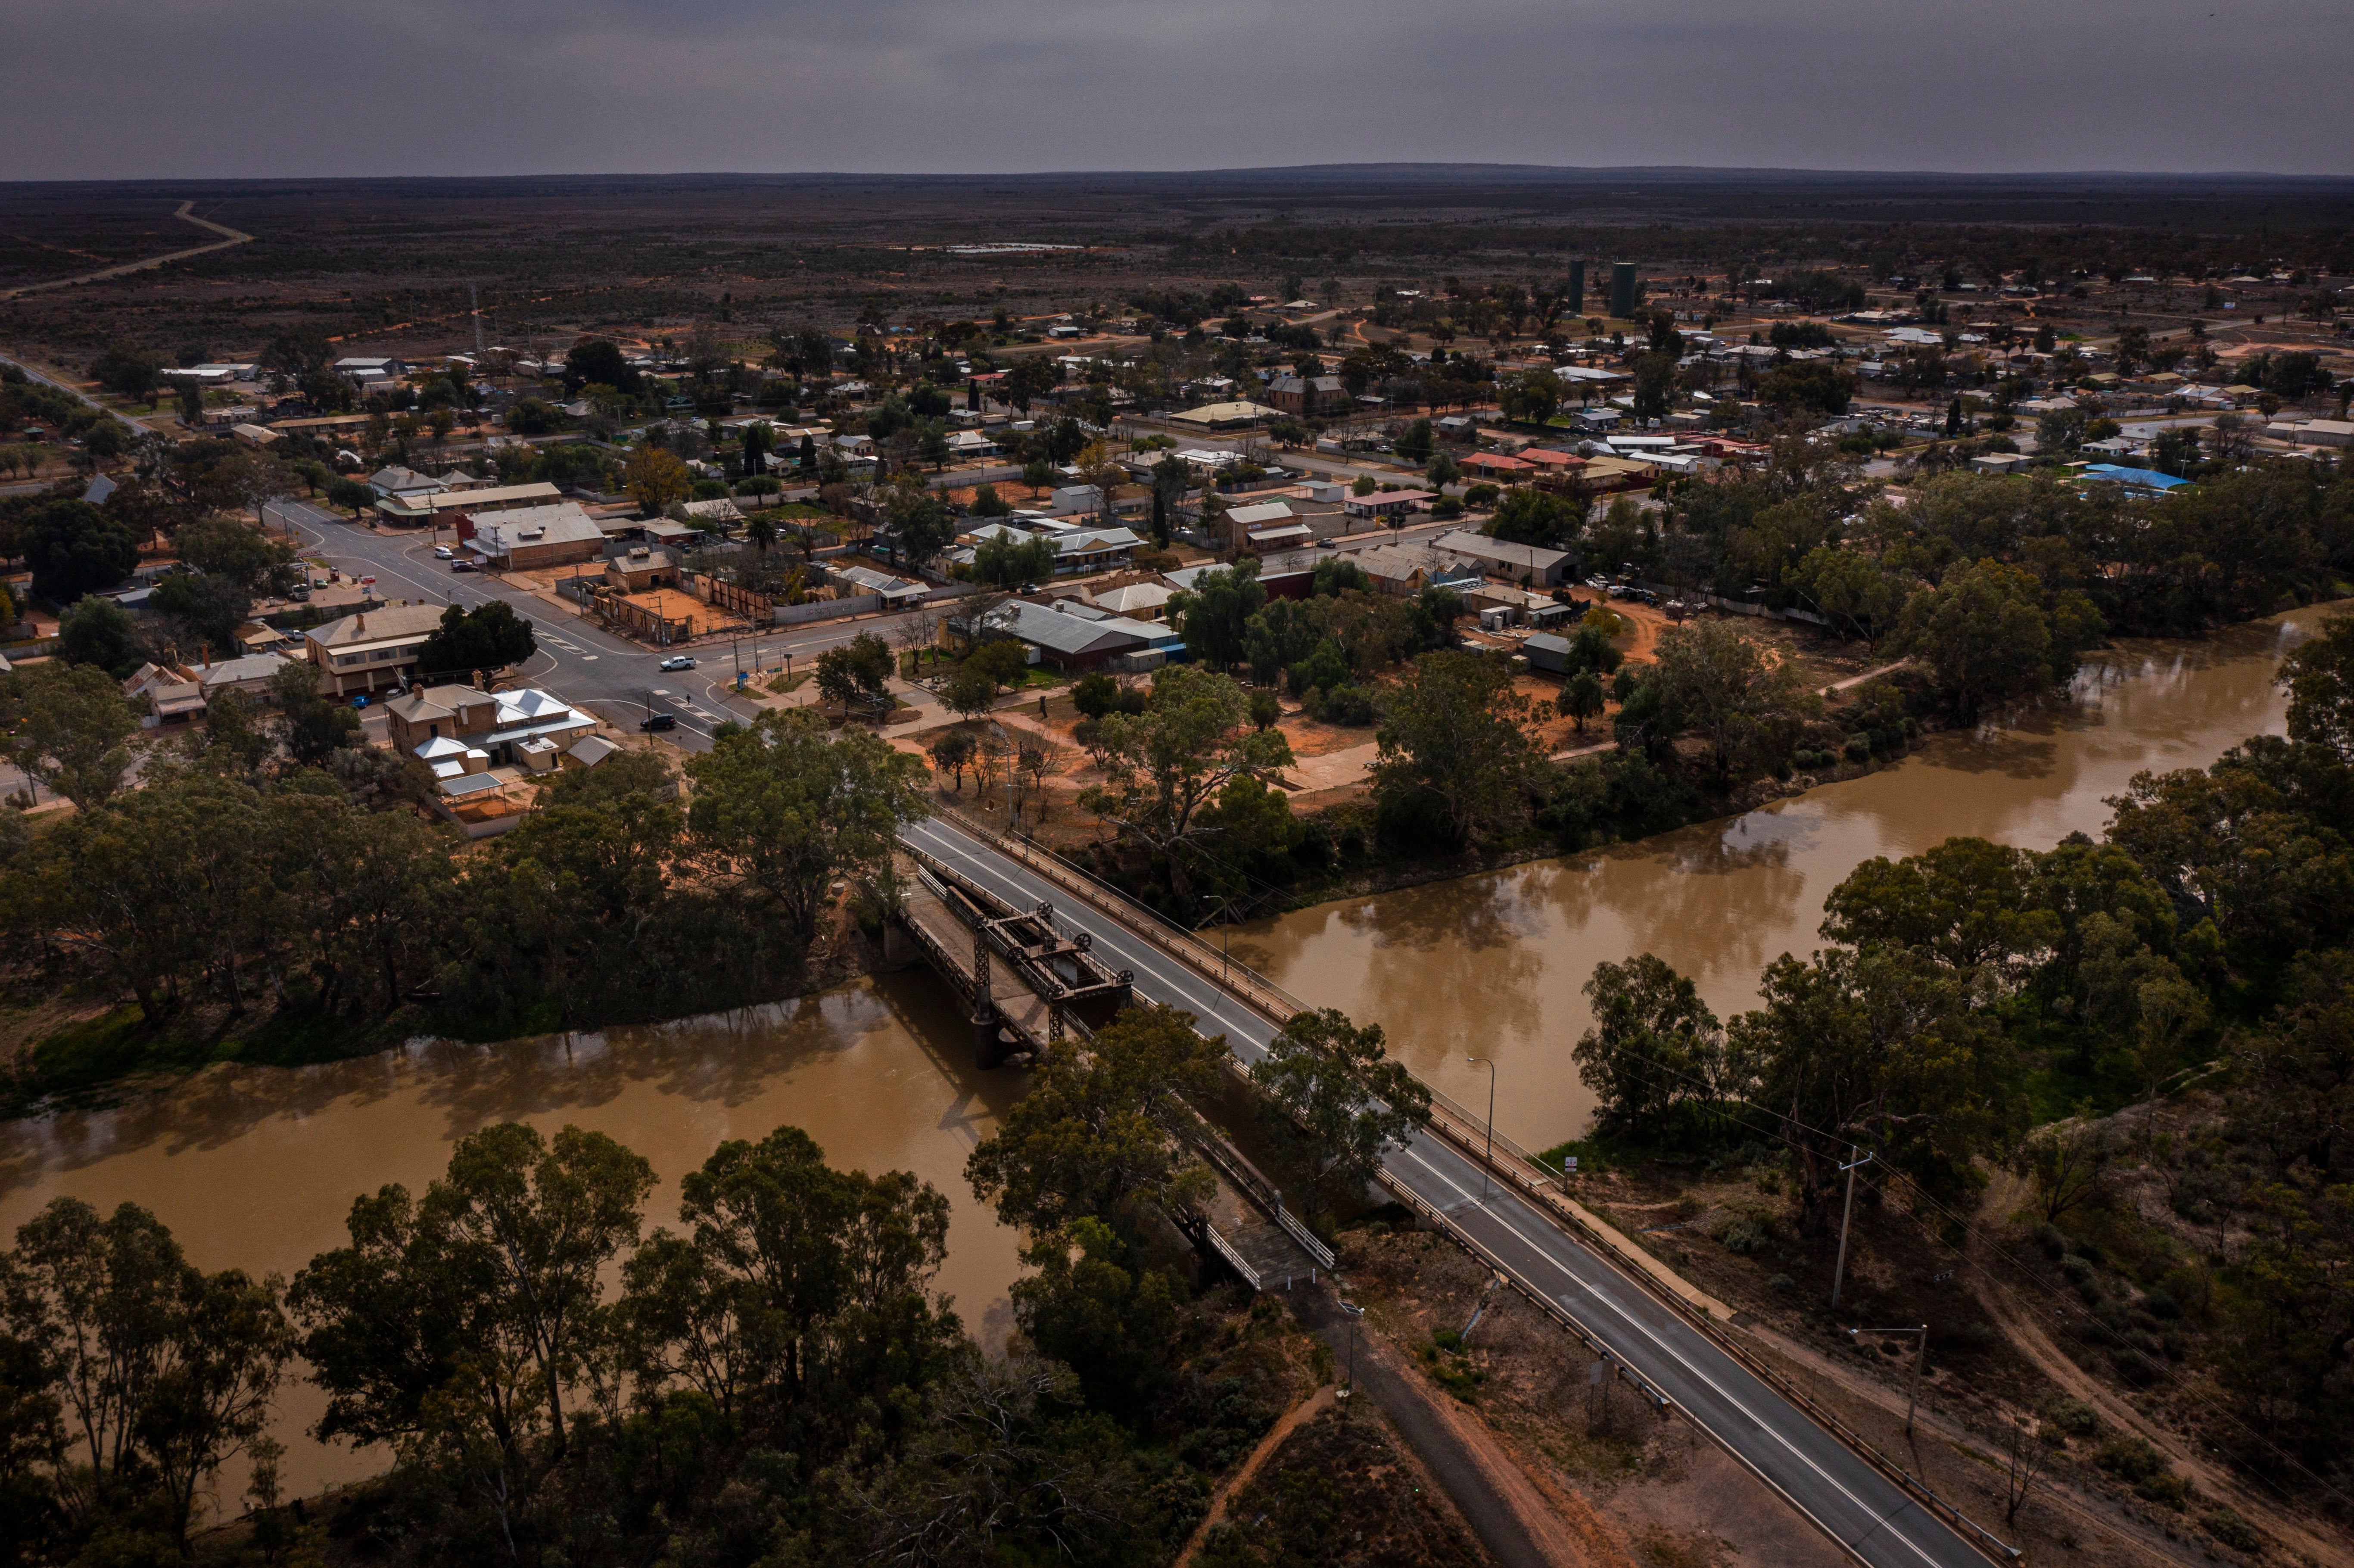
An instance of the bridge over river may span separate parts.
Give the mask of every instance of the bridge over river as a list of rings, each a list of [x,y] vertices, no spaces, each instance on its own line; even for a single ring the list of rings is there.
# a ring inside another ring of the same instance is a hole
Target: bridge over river
[[[1663,1414],[1681,1414],[1868,1568],[1972,1568],[2016,1560],[2014,1549],[1962,1514],[1789,1383],[1719,1307],[1577,1205],[1560,1178],[1465,1110],[1436,1095],[1429,1134],[1385,1155],[1382,1181],[1397,1200],[1492,1268],[1518,1292],[1585,1342]],[[912,826],[905,839],[917,875],[907,900],[907,930],[970,1009],[983,1065],[1095,1026],[1132,998],[1193,1012],[1204,1033],[1224,1034],[1241,1063],[1257,1061],[1285,1021],[1305,1005],[1052,855],[946,816]],[[1224,1185],[1205,1213],[1178,1217],[1255,1284],[1272,1284],[1277,1272],[1330,1266],[1331,1255],[1281,1208],[1280,1195],[1206,1124],[1178,1130],[1197,1141]]]

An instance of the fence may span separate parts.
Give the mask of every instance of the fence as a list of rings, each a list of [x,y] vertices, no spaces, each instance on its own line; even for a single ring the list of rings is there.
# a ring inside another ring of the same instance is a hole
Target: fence
[[[779,604],[773,607],[773,625],[790,626],[879,611],[884,607],[881,596],[869,594],[831,600],[822,600],[791,606]]]

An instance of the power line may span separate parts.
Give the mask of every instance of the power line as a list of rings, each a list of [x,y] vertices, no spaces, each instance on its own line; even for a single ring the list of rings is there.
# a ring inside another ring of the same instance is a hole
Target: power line
[[[2345,1494],[2205,1392],[2181,1381],[2173,1370],[2159,1364],[2158,1369],[2174,1393],[2187,1397],[2341,1500],[2349,1500]],[[1919,1212],[1921,1204],[1929,1206],[1960,1227],[1966,1240],[1976,1226],[1974,1221],[1955,1212],[1901,1169],[1882,1163],[1895,1180],[1903,1181],[1915,1200],[1906,1210],[1930,1240],[1957,1255],[1960,1263],[1991,1282],[1996,1275],[1964,1246],[1949,1243],[1929,1227]],[[1740,1097],[1715,1099],[1716,1104],[1756,1112],[1775,1125],[1765,1129],[1744,1127],[1803,1150],[1806,1147],[1780,1128],[1795,1126],[1827,1140],[1833,1135]],[[2064,1294],[2028,1268],[1990,1236],[1981,1237],[1987,1247],[2012,1267],[2029,1284],[2097,1329],[2105,1342],[2115,1340],[2115,1333],[2095,1319],[2084,1319],[2081,1308],[2070,1308]],[[1647,1059],[1659,1071],[1705,1088],[1705,1082],[1666,1063]],[[2254,1479],[2278,1495],[2285,1505],[2292,1500],[2275,1481],[2259,1472],[2251,1472]],[[1886,1185],[1866,1179],[1866,1189],[1886,1199]],[[2081,1339],[2068,1317],[2056,1315],[2060,1323]]]

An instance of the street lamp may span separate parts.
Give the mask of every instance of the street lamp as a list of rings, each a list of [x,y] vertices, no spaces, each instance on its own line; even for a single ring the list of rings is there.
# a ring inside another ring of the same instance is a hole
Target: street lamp
[[[1221,919],[1221,979],[1224,983],[1229,977],[1227,952],[1228,931],[1226,924]],[[1217,906],[1222,916],[1230,902],[1227,897],[1217,895],[1210,895],[1210,901]]]
[[[1916,1351],[1908,1383],[1908,1400],[1905,1427],[1908,1436],[1913,1433],[1918,1379],[1925,1352],[1926,1324],[1914,1328],[1851,1329],[1847,1331],[1851,1341],[1856,1341],[1861,1333],[1871,1333],[1881,1335],[1912,1335],[1916,1337]]]
[[[1486,1152],[1482,1168],[1482,1199],[1487,1198],[1489,1186],[1488,1168],[1492,1164],[1492,1131],[1497,1071],[1494,1063],[1488,1059],[1467,1056],[1467,1065],[1487,1065],[1490,1072],[1490,1098],[1486,1132]]]

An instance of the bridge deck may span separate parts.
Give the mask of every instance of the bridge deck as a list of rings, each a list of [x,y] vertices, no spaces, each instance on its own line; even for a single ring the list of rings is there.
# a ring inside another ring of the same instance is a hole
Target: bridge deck
[[[903,922],[934,965],[970,1008],[976,1008],[974,964],[975,934],[937,890],[919,878],[907,883],[903,909]],[[1014,965],[994,959],[987,964],[990,1002],[999,1023],[1032,1052],[1043,1049],[1051,1033],[1050,1010]]]

